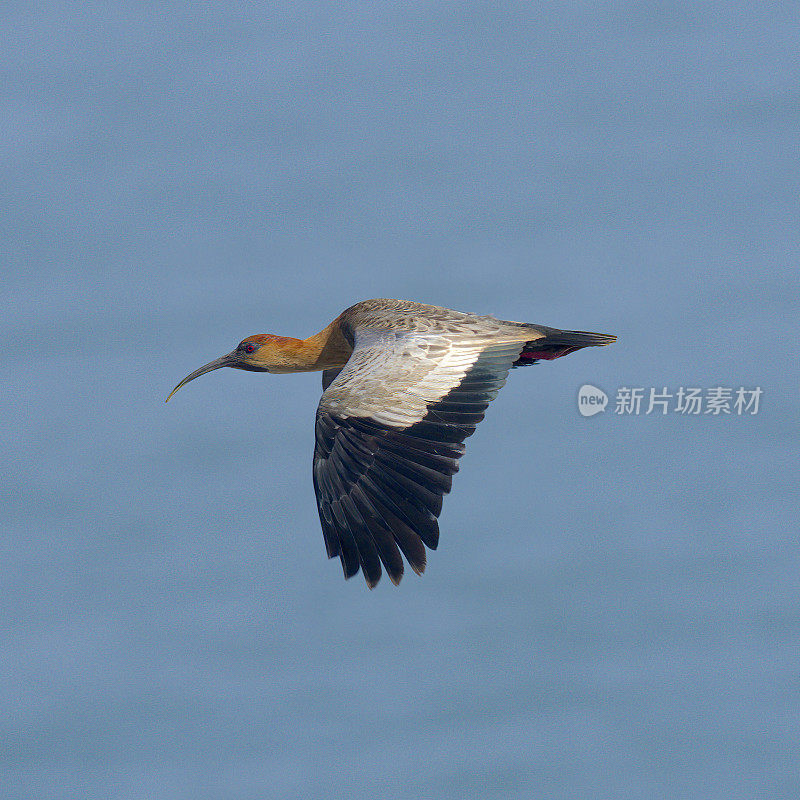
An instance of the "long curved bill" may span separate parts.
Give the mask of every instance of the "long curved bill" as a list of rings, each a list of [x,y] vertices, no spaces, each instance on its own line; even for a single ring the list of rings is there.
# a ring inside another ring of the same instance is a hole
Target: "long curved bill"
[[[230,353],[211,362],[196,370],[184,378],[172,391],[164,402],[168,402],[177,391],[187,383],[204,374],[223,367],[233,367],[238,366],[239,360],[234,353]]]

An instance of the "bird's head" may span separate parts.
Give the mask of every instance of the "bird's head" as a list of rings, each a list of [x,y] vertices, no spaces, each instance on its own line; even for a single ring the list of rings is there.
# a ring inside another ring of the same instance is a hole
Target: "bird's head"
[[[297,372],[296,364],[302,355],[304,341],[296,339],[266,334],[256,334],[246,338],[231,352],[206,364],[185,377],[172,391],[168,397],[167,401],[182,387],[199,376],[222,367],[230,367],[243,370],[261,372]]]

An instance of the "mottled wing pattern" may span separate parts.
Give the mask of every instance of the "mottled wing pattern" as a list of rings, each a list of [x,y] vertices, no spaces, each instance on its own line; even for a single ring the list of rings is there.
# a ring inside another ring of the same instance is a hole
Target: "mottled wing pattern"
[[[395,584],[403,575],[403,555],[417,574],[425,570],[426,548],[436,549],[439,533],[437,519],[464,450],[464,440],[472,434],[523,348],[523,342],[494,343],[476,336],[426,335],[393,331],[359,331],[350,360],[324,391],[317,413],[313,473],[319,513],[329,558],[339,555],[346,578],[362,570],[370,588],[381,576],[381,563]]]

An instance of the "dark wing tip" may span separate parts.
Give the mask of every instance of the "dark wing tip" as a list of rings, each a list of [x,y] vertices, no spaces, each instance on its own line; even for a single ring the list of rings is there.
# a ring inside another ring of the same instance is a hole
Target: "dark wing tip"
[[[398,573],[390,573],[387,571],[388,576],[393,585],[398,586],[402,580],[403,574],[402,570]]]
[[[364,574],[367,586],[370,590],[374,589],[380,580],[381,575],[380,573],[376,576],[371,576]]]

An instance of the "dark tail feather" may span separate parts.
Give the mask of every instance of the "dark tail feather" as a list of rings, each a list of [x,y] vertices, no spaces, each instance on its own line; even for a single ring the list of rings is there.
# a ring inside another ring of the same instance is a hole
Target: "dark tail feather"
[[[544,335],[539,338],[526,342],[518,360],[513,363],[514,367],[532,364],[539,360],[550,360],[561,357],[584,347],[608,345],[616,341],[616,336],[607,334],[579,331],[561,330],[538,325],[530,327],[534,330],[539,331]]]

